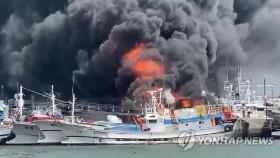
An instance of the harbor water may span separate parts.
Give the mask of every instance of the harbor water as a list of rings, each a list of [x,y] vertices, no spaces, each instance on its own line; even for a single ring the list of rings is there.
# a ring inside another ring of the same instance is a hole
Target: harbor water
[[[220,158],[224,157],[229,158],[241,158],[245,157],[256,158],[263,158],[267,157],[272,158],[279,158],[280,141],[275,140],[272,145],[216,145],[195,145],[192,149],[182,152],[177,144],[170,145],[164,144],[166,145],[106,145],[84,146],[0,146],[0,158],[132,158],[130,157],[137,158],[181,158]]]

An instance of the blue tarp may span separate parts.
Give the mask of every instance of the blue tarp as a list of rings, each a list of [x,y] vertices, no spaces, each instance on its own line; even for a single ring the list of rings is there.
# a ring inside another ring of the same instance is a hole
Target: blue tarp
[[[122,125],[113,126],[115,127],[110,127],[109,130],[116,131],[130,132],[134,132],[141,131],[140,127],[136,125],[126,124],[120,124]]]

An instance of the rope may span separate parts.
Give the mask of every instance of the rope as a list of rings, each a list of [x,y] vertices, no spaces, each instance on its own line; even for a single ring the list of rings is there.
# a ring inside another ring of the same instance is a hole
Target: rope
[[[49,95],[43,94],[30,89],[23,87],[22,88],[30,92],[34,93],[43,97],[51,99],[51,96]],[[70,103],[62,100],[55,99],[55,101],[63,104],[68,104]]]
[[[115,108],[115,105],[107,104],[102,104],[90,102],[86,103],[78,103],[74,106],[83,107],[81,108],[88,107],[90,105],[92,105],[96,107],[102,107],[111,108]],[[25,90],[41,96],[47,98],[51,99],[51,95],[47,94],[44,94],[30,89],[25,87],[21,87]],[[71,104],[71,101],[65,101],[57,99],[54,100],[58,103],[65,104]]]
[[[24,87],[21,87],[24,89],[30,92],[34,93],[38,95],[40,95],[47,98],[51,98],[50,97],[46,95],[32,90]]]

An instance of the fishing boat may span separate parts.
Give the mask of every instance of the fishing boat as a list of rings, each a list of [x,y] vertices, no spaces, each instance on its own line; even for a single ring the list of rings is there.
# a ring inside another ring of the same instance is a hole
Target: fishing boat
[[[15,135],[15,139],[7,142],[7,144],[59,144],[67,139],[67,138],[63,132],[63,126],[68,124],[69,119],[61,117],[61,113],[59,111],[56,107],[55,101],[56,101],[54,93],[54,87],[52,87],[51,95],[44,95],[25,88],[20,85],[20,92],[15,96],[17,103],[17,108],[14,113],[16,122],[14,124],[12,131]],[[51,99],[52,103],[52,107],[45,109],[41,109],[31,110],[31,114],[26,114],[24,106],[23,93],[23,89],[24,89]]]
[[[272,105],[274,105],[267,111],[267,115],[272,118],[273,118],[273,130],[275,131],[279,131],[280,129],[280,105],[279,107],[280,103],[278,99],[276,100],[275,98],[276,102],[271,104]]]
[[[271,136],[272,128],[272,123],[273,119],[267,116],[266,98],[265,94],[263,97],[254,95],[256,94],[251,84],[250,80],[243,80],[241,76],[241,68],[239,64],[238,69],[238,75],[237,82],[233,83],[228,80],[224,81],[224,89],[227,93],[226,92],[226,97],[222,99],[222,103],[225,107],[231,111],[234,118],[234,137],[262,137]],[[265,85],[260,85],[265,87],[267,85],[263,84]]]
[[[1,125],[0,130],[0,144],[6,144],[6,142],[11,138],[9,138],[11,135],[12,126]]]
[[[61,127],[62,125],[61,121],[64,121],[61,113],[56,107],[55,102],[54,87],[53,85],[51,89],[51,93],[50,97],[52,106],[50,111],[44,111],[42,115],[47,117],[44,119],[36,119],[32,121],[40,130],[44,136],[43,138],[38,140],[38,143],[41,144],[59,144],[63,141],[67,139],[64,134]]]
[[[34,144],[38,144],[38,140],[43,138],[44,136],[41,132],[40,130],[35,124],[27,122],[17,122],[19,123],[14,123],[12,131],[15,135],[15,138],[7,142],[7,144],[22,145]]]
[[[132,116],[134,120],[134,124],[123,123],[117,116],[112,116],[108,118],[108,121],[95,122],[95,123],[86,125],[82,124],[69,124],[68,126],[64,126],[64,132],[68,138],[68,140],[61,143],[66,144],[136,144],[159,143],[175,143],[182,132],[191,132],[196,136],[209,136],[215,134],[224,134],[231,131],[232,125],[222,121],[223,114],[221,109],[220,111],[210,110],[205,106],[193,107],[186,109],[177,109],[179,110],[169,109],[163,105],[163,100],[169,100],[169,104],[173,104],[175,100],[171,98],[170,90],[163,92],[162,88],[155,90],[146,92],[149,96],[150,100],[142,106],[142,113],[138,115]]]
[[[96,131],[103,131],[106,127],[105,125],[101,124],[90,123],[90,124],[86,122],[82,119],[80,117],[74,116],[75,117],[69,116],[71,117],[66,117],[64,118],[70,120],[68,121],[67,121],[62,124],[62,128],[64,133],[67,138],[67,139],[61,142],[63,144],[77,144],[75,145],[83,144],[81,145],[90,144],[96,144],[94,143],[100,140],[96,134]],[[70,121],[72,120],[74,120],[75,121]]]
[[[38,143],[43,144],[59,144],[67,142],[69,142],[65,144],[87,144],[90,142],[92,143],[90,136],[91,131],[83,132],[81,136],[79,129],[80,127],[85,128],[93,126],[86,123],[82,118],[75,116],[74,117],[75,107],[75,102],[76,98],[74,93],[72,93],[73,98],[72,102],[70,102],[72,105],[72,109],[71,116],[63,116],[62,118],[61,112],[59,112],[56,106],[55,101],[56,101],[54,93],[54,87],[52,86],[51,94],[50,97],[52,104],[52,109],[51,114],[52,112],[52,118],[49,119],[37,120],[32,121],[40,130],[44,136],[43,139],[38,140]],[[97,128],[88,128],[91,129],[99,129]]]
[[[45,130],[41,130],[43,129],[40,125],[45,125],[40,122],[49,121],[55,122],[53,115],[49,114],[48,109],[46,110],[39,109],[33,110],[28,110],[28,109],[24,107],[23,92],[24,87],[20,86],[20,90],[18,94],[15,95],[16,102],[17,106],[17,108],[13,110],[14,120],[12,132],[15,136],[16,137],[12,140],[8,141],[7,144],[39,144],[44,143],[55,144],[59,142],[60,144],[60,141],[56,140],[59,136],[56,134],[49,136],[47,131]]]
[[[13,138],[12,136],[11,129],[12,131],[12,126],[8,119],[7,118],[9,109],[7,107],[9,106],[5,105],[5,104],[3,100],[0,100],[0,144],[4,144],[9,140]]]
[[[227,132],[231,132],[232,128],[231,124],[222,121],[223,114],[221,109],[219,110],[209,105],[199,105],[191,107],[179,109],[171,109],[164,105],[161,97],[166,97],[163,99],[171,101],[167,104],[173,104],[175,100],[169,97],[172,97],[169,90],[164,91],[162,95],[162,89],[158,89],[154,91],[147,91],[151,99],[144,106],[144,114],[141,116],[135,117],[135,123],[139,128],[124,128],[127,126],[121,126],[118,128],[114,127],[112,128],[108,128],[103,131],[97,131],[96,136],[100,138],[99,140],[101,144],[128,144],[165,143],[176,143],[181,132],[189,132],[196,136],[210,136],[216,134],[226,134]]]
[[[32,121],[33,124],[37,126],[44,137],[42,137],[38,140],[38,144],[60,144],[62,140],[63,141],[67,139],[65,136],[63,131],[61,127],[62,127],[62,123],[61,122],[56,120],[52,118],[48,119],[46,119],[36,120]]]
[[[9,141],[7,141],[7,144],[37,144],[39,139],[42,139],[44,136],[38,127],[34,124],[26,121],[26,115],[24,112],[23,88],[24,87],[20,86],[20,92],[14,96],[17,102],[17,107],[14,111],[13,113],[14,117],[13,119],[14,121],[12,131],[15,136],[15,138]]]
[[[99,131],[103,131],[108,127],[113,128],[111,127],[116,127],[123,124],[121,119],[114,115],[107,115],[107,120],[90,123],[88,123],[82,118],[78,116],[75,116],[75,99],[76,101],[75,95],[72,90],[72,101],[71,116],[69,116],[65,117],[63,122],[61,126],[61,130],[62,128],[64,135],[68,138],[60,143],[64,144],[72,144],[79,145],[92,144],[96,144],[96,142],[100,142],[99,140],[99,136],[104,134],[102,133],[96,133]]]

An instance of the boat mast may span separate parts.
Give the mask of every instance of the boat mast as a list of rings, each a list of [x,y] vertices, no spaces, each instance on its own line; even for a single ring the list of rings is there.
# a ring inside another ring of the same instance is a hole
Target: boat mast
[[[20,118],[23,114],[23,108],[24,104],[23,95],[23,88],[24,87],[20,86],[20,93],[18,94],[19,98],[18,103]]]
[[[72,106],[71,110],[72,108],[71,113],[71,124],[74,124],[74,120],[75,110],[75,102],[76,100],[74,91],[74,87],[75,83],[74,78],[72,78]]]
[[[252,98],[251,87],[250,80],[248,80],[246,81],[247,87],[245,99],[246,103],[251,103],[251,96]]]
[[[230,99],[234,98],[233,94],[234,94],[233,90],[233,86],[231,82],[230,84],[229,77],[229,73],[228,64],[228,60],[227,60],[228,58],[226,57],[226,80],[222,82],[225,84],[223,86],[225,87],[223,87],[226,92],[227,92],[227,97],[226,95],[227,99],[227,104],[231,104],[229,102]]]
[[[52,107],[52,113],[54,117],[56,107],[55,106],[55,99],[54,90],[54,86],[52,85],[51,93]]]
[[[229,74],[228,63],[227,56],[226,59],[226,81],[228,84],[229,80]]]
[[[263,85],[257,85],[257,87],[263,87],[264,88],[263,91],[263,102],[265,103],[263,103],[266,109],[266,120],[267,118],[267,103],[265,102],[267,102],[266,87],[270,87],[273,88],[274,86],[275,85],[270,85],[266,84],[266,80],[264,77]]]
[[[207,102],[207,100],[206,96],[207,98],[206,92],[203,88],[202,86],[202,82],[200,74],[198,77],[199,77],[200,88],[201,92],[201,97],[203,98],[203,102],[206,104],[210,104]]]
[[[266,121],[267,119],[267,109],[266,96],[266,79],[264,77],[264,102],[266,110]]]
[[[237,77],[238,81],[238,94],[239,98],[238,98],[240,101],[240,93],[241,89],[240,91],[241,87],[241,78],[242,80],[241,75],[241,66],[239,61],[238,64],[238,79]]]
[[[74,117],[75,103],[75,99],[76,101],[75,95],[73,91],[73,87],[72,89],[72,105],[71,118],[71,124],[74,124]]]

